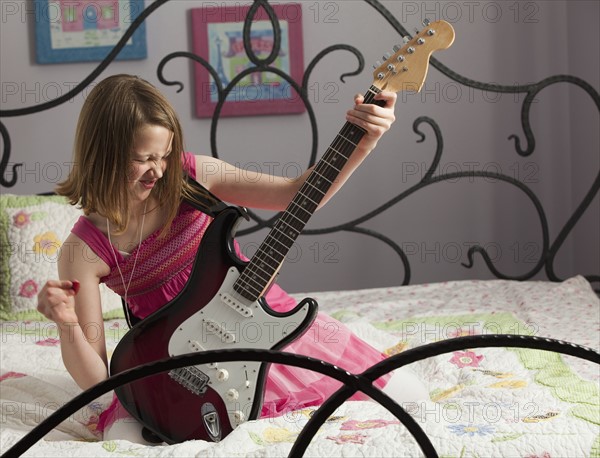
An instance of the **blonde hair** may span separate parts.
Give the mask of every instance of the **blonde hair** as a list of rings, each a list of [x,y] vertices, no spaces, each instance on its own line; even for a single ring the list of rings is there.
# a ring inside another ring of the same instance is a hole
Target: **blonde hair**
[[[172,154],[168,155],[166,171],[153,190],[160,206],[165,206],[168,210],[167,222],[161,235],[166,234],[183,198],[188,197],[200,204],[206,206],[206,202],[198,202],[195,198],[191,187],[184,176],[181,155],[184,149],[182,128],[175,111],[169,102],[153,85],[136,76],[120,74],[108,77],[95,86],[84,103],[78,121],[74,147],[74,166],[66,180],[58,185],[56,192],[67,197],[72,205],[80,205],[86,215],[94,212],[107,217],[119,232],[126,231],[129,221],[128,171],[131,166],[131,155],[136,137],[142,128],[148,125],[162,126],[172,132]],[[212,199],[206,193],[205,198]]]

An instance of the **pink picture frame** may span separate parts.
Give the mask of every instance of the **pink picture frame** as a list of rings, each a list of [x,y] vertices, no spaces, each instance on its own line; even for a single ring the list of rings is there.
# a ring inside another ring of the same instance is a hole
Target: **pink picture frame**
[[[301,113],[305,110],[304,103],[293,87],[280,75],[271,71],[248,71],[248,69],[257,68],[247,55],[243,43],[243,26],[250,7],[238,5],[224,7],[210,6],[191,10],[193,49],[194,53],[207,61],[219,76],[223,90],[243,71],[249,72],[233,86],[220,112],[221,116],[275,115]],[[298,82],[302,81],[304,69],[302,37],[302,12],[301,5],[297,3],[271,5],[278,18],[281,31],[280,52],[271,65]],[[194,63],[195,92],[195,112],[197,117],[203,118],[212,117],[218,102],[218,91],[215,81],[206,68],[198,63]],[[272,53],[274,39],[273,27],[264,8],[258,8],[251,27],[252,52],[260,59],[265,59]]]

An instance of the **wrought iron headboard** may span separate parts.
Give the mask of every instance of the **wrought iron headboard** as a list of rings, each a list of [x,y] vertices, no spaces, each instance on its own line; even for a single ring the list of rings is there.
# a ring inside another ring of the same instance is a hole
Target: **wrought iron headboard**
[[[555,259],[565,240],[579,221],[600,189],[600,171],[580,203],[564,224],[555,238],[551,241],[548,222],[544,206],[531,188],[526,183],[506,174],[491,172],[487,170],[472,170],[441,174],[438,169],[444,149],[443,135],[438,123],[430,117],[424,116],[414,120],[413,129],[423,142],[426,137],[421,128],[423,124],[429,125],[435,134],[436,149],[434,158],[420,182],[405,190],[390,200],[358,218],[339,225],[303,231],[303,235],[318,235],[344,231],[362,234],[378,239],[389,246],[399,257],[404,267],[403,285],[409,284],[411,280],[411,268],[409,260],[403,248],[393,240],[380,232],[361,226],[366,222],[423,188],[444,181],[476,177],[492,179],[510,184],[523,192],[535,207],[542,233],[541,256],[530,270],[519,275],[511,275],[500,271],[494,264],[489,254],[483,246],[475,245],[468,248],[466,268],[473,267],[478,253],[494,277],[503,279],[528,280],[543,271],[550,281],[561,281],[555,269]],[[182,57],[197,62],[207,70],[217,83],[218,99],[211,122],[210,137],[211,154],[217,156],[216,138],[221,112],[228,96],[242,78],[250,73],[271,72],[286,80],[300,97],[308,113],[312,134],[312,143],[309,165],[315,164],[317,156],[318,127],[314,111],[308,96],[308,87],[313,69],[328,54],[337,50],[347,50],[357,58],[358,66],[354,72],[345,73],[340,76],[342,83],[346,77],[358,74],[364,69],[364,60],[360,51],[353,46],[342,44],[327,47],[320,52],[308,63],[301,82],[296,81],[288,74],[272,65],[281,44],[281,32],[278,20],[268,0],[254,0],[244,21],[243,35],[244,47],[253,66],[246,69],[226,85],[222,84],[217,72],[204,58],[189,52],[176,52],[166,55],[158,64],[157,75],[162,84],[178,86],[178,92],[185,88],[181,81],[168,81],[162,72],[173,59]],[[521,123],[525,139],[515,134],[510,136],[517,154],[523,157],[532,155],[536,146],[536,139],[530,123],[530,110],[535,97],[545,88],[558,83],[568,83],[579,87],[587,93],[600,112],[600,97],[597,90],[584,80],[570,75],[557,75],[548,77],[536,83],[521,85],[505,85],[484,83],[464,77],[432,57],[429,63],[445,76],[464,86],[492,93],[525,94],[521,108]],[[170,0],[157,0],[145,8],[132,23],[122,38],[101,63],[84,79],[71,90],[57,98],[40,104],[18,109],[0,110],[0,118],[20,117],[54,108],[70,100],[89,86],[112,62],[139,26],[155,11]],[[259,8],[267,13],[274,32],[273,53],[261,60],[252,52],[250,42],[251,23]],[[11,151],[10,133],[0,119],[0,132],[4,144],[0,166],[0,183],[7,188],[14,186],[18,179],[20,163],[12,164],[12,170],[8,170]],[[408,30],[377,0],[364,1],[386,20],[401,37],[410,36]],[[265,219],[250,210],[253,225],[240,231],[237,235],[242,236],[270,226],[278,216]],[[584,275],[591,283],[600,283],[600,273],[591,272]],[[5,178],[10,172],[11,178]]]

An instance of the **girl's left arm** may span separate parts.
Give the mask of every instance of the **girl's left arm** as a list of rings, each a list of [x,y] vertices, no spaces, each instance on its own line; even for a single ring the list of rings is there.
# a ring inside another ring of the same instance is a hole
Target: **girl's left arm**
[[[196,179],[222,200],[238,206],[280,211],[286,208],[310,173],[311,168],[295,179],[256,172],[244,171],[221,160],[208,156],[196,156]],[[365,134],[337,178],[324,197],[319,206],[323,206],[340,188],[375,147],[382,136],[391,126],[395,119],[394,111],[396,100],[396,93],[383,91],[374,98],[385,101],[385,105],[381,107],[371,104],[363,104],[364,98],[360,93],[354,97],[355,106],[346,112],[346,120],[365,130]]]

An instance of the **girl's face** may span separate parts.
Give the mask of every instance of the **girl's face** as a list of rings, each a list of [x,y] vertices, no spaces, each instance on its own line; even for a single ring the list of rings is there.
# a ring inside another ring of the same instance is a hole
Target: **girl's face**
[[[134,144],[134,150],[131,155],[131,167],[128,174],[130,190],[135,199],[143,200],[147,198],[159,179],[163,176],[167,166],[167,157],[171,152],[171,148],[173,135],[171,131],[164,127],[156,125],[146,125],[139,132],[136,137]]]

